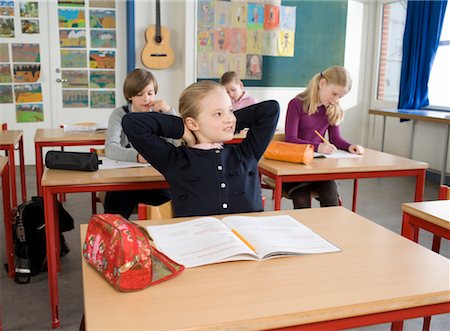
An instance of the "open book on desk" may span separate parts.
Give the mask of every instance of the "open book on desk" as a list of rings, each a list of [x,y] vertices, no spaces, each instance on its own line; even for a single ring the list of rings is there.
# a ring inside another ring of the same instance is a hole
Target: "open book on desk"
[[[99,165],[99,169],[115,169],[126,168],[145,167],[149,167],[152,166],[148,163],[131,162],[127,161],[120,161],[112,159],[109,158],[104,156],[100,156],[99,159],[101,162]]]
[[[204,217],[189,221],[172,224],[147,226],[146,229],[158,249],[172,259],[188,268],[227,261],[246,260],[263,260],[271,258],[295,255],[334,252],[341,250],[293,218],[287,215],[278,216],[255,217],[243,216],[227,216],[220,220],[213,217]]]
[[[107,124],[104,124],[87,122],[85,123],[79,123],[71,125],[63,125],[63,128],[64,132],[92,132],[104,130],[107,130]]]
[[[330,154],[324,154],[316,152],[314,152],[314,158],[358,158],[364,156],[360,154],[355,154],[342,150],[338,150]]]

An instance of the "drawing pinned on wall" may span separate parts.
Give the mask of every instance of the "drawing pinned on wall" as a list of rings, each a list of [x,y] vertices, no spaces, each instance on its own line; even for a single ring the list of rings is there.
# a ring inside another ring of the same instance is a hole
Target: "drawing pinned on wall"
[[[84,9],[58,9],[59,27],[62,28],[82,28],[86,27],[85,14],[85,13]]]
[[[105,8],[115,8],[115,0],[91,0],[89,1],[89,5],[90,7]]]
[[[12,18],[4,18],[0,17],[0,38],[14,38],[15,34],[14,27],[14,19]]]
[[[13,99],[12,86],[10,85],[0,85],[0,103],[13,103]]]
[[[31,2],[20,2],[20,17],[25,18],[38,18],[38,12],[39,14],[38,7],[38,2],[34,1],[29,1]]]
[[[214,77],[213,74],[213,64],[212,66],[213,58],[213,53],[208,52],[204,52],[202,53],[198,53],[197,60],[197,75],[199,78],[203,78],[205,79]]]
[[[263,31],[263,50],[262,54],[268,56],[278,56],[278,32],[274,30],[270,30],[266,31]]]
[[[90,33],[91,47],[94,48],[115,48],[116,46],[116,31],[114,30],[91,30]]]
[[[21,20],[21,25],[22,33],[27,34],[38,34],[40,33],[39,28],[39,20],[27,19],[23,19],[25,20]]]
[[[93,70],[91,71],[90,72],[90,88],[115,88],[115,71],[105,71],[107,70],[101,71],[97,71]]]
[[[227,71],[229,71],[229,54],[224,52],[222,53],[214,53],[213,58],[213,73],[214,77],[220,77]]]
[[[63,49],[60,51],[61,59],[61,67],[64,68],[86,68],[87,66],[87,52],[84,50],[75,50]]]
[[[8,43],[0,43],[0,62],[9,62],[9,50]]]
[[[295,32],[296,22],[296,7],[292,6],[281,6],[280,11],[280,29],[282,30],[286,30]]]
[[[238,28],[246,28],[247,24],[247,4],[243,1],[239,1],[235,2],[232,2],[231,5],[230,25],[233,27]]]
[[[253,29],[255,30],[247,30],[247,52],[249,53],[258,54],[262,54],[263,50],[263,30],[257,29]]]
[[[258,54],[247,54],[246,75],[246,79],[254,80],[258,80],[262,78],[262,56]]]
[[[214,25],[217,27],[228,27],[230,24],[230,4],[229,2],[221,1],[217,1],[215,2],[214,13]]]
[[[250,29],[263,29],[264,15],[264,8],[262,4],[256,3],[248,3],[248,21],[247,28]]]
[[[40,62],[40,51],[39,44],[17,43],[13,43],[12,46],[12,58],[14,63],[23,62],[27,63],[34,62]]]
[[[230,54],[229,59],[230,59],[229,64],[229,70],[231,71],[235,71],[238,75],[240,77],[245,77],[246,75],[246,54]]]
[[[232,28],[230,31],[230,40],[233,40],[230,44],[230,52],[233,53],[246,53],[247,51],[247,31],[246,29],[236,28]]]
[[[214,7],[211,1],[212,0],[199,0],[198,3],[198,8],[197,15],[198,25],[199,27],[212,26],[214,23],[214,11],[213,9]]]
[[[264,23],[263,25],[265,30],[274,30],[278,28],[279,27],[280,17],[280,7],[275,5],[265,4],[264,7]]]
[[[84,7],[85,3],[85,0],[58,0],[58,6],[65,7]]]
[[[12,83],[11,71],[11,67],[10,64],[0,64],[0,83]]]
[[[114,69],[115,67],[115,52],[113,51],[94,51],[90,50],[89,60],[90,64],[89,65],[90,68],[109,69]]]
[[[14,82],[16,83],[37,82],[40,77],[41,70],[41,66],[38,64],[14,64],[13,69]]]
[[[295,33],[290,31],[280,31],[279,34],[279,39],[278,47],[279,55],[282,56],[293,56],[294,54],[294,39]]]
[[[42,93],[41,84],[24,84],[22,85],[14,85],[15,102],[18,103],[39,102],[43,101],[42,97]]]
[[[73,29],[69,30],[59,30],[60,40],[60,47],[63,48],[85,48],[86,46],[86,34],[85,30],[76,30]]]
[[[62,70],[61,73],[61,77],[63,81],[63,88],[87,88],[89,87],[88,78],[88,74],[87,70]]]
[[[14,16],[14,2],[12,1],[0,1],[0,15],[3,16]]]
[[[88,102],[88,91],[86,90],[63,90],[62,93],[63,104],[63,108],[83,108],[88,107],[89,103]]]
[[[97,91],[93,90],[91,91],[90,92],[90,101],[91,99],[90,106],[91,108],[95,108],[99,109],[104,108],[115,108],[115,92],[113,91]]]
[[[216,28],[214,31],[214,39],[213,37],[214,45],[214,50],[217,52],[221,52],[228,51],[230,48],[230,30],[227,28]]]
[[[116,27],[115,12],[116,11],[110,10],[90,10],[90,28],[102,28],[109,29],[114,28]]]
[[[36,103],[32,104],[17,104],[16,107],[16,120],[18,123],[35,122],[43,122],[44,120],[43,105],[39,103]]]
[[[213,39],[214,30],[211,28],[201,28],[198,30],[197,37],[197,51],[200,52],[209,52],[213,50]]]

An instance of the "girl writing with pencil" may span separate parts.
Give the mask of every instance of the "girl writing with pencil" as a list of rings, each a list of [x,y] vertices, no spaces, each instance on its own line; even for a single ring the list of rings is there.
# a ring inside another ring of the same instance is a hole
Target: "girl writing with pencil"
[[[179,99],[179,110],[181,118],[155,113],[130,113],[125,115],[122,122],[126,134],[139,153],[164,175],[170,186],[175,217],[263,211],[257,164],[272,138],[279,117],[279,106],[276,100],[261,102],[233,112],[232,103],[224,87],[212,81],[202,81],[191,85],[184,90]],[[241,144],[223,144],[233,139],[234,133],[246,127],[250,130]],[[160,137],[182,138],[188,145],[175,147]]]
[[[339,127],[345,115],[338,101],[350,91],[352,83],[348,70],[341,66],[333,66],[320,73],[315,74],[310,80],[306,89],[289,102],[285,125],[285,141],[295,143],[313,145],[316,152],[330,154],[339,149],[358,154],[364,154],[363,146],[352,144],[341,137]],[[283,187],[293,201],[295,209],[311,207],[311,192],[317,192],[321,207],[337,206],[339,198],[335,181],[318,181],[314,182],[286,183]],[[324,137],[326,132],[328,132],[329,142]]]

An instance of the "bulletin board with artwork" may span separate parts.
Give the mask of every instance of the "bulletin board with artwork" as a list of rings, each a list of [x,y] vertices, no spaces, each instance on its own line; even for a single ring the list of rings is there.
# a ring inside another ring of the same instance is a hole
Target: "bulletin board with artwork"
[[[233,0],[229,1],[197,0],[197,79],[218,79],[225,72],[231,70],[237,71],[246,86],[277,87],[294,87],[305,86],[312,75],[332,65],[343,65],[344,60],[347,11],[347,0],[310,1],[306,0],[289,1],[265,0]]]

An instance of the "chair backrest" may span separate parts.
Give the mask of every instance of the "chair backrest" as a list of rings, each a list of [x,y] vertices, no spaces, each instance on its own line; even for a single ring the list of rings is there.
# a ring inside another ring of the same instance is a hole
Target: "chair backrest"
[[[1,126],[1,131],[5,131],[8,130],[8,126],[7,123],[2,123]]]
[[[139,203],[138,208],[138,220],[146,220],[148,219],[159,220],[173,217],[172,204],[171,200],[167,202],[162,204],[158,206],[154,206],[141,203]]]
[[[439,190],[439,194],[438,199],[441,200],[450,200],[450,187],[445,185],[441,185]]]

